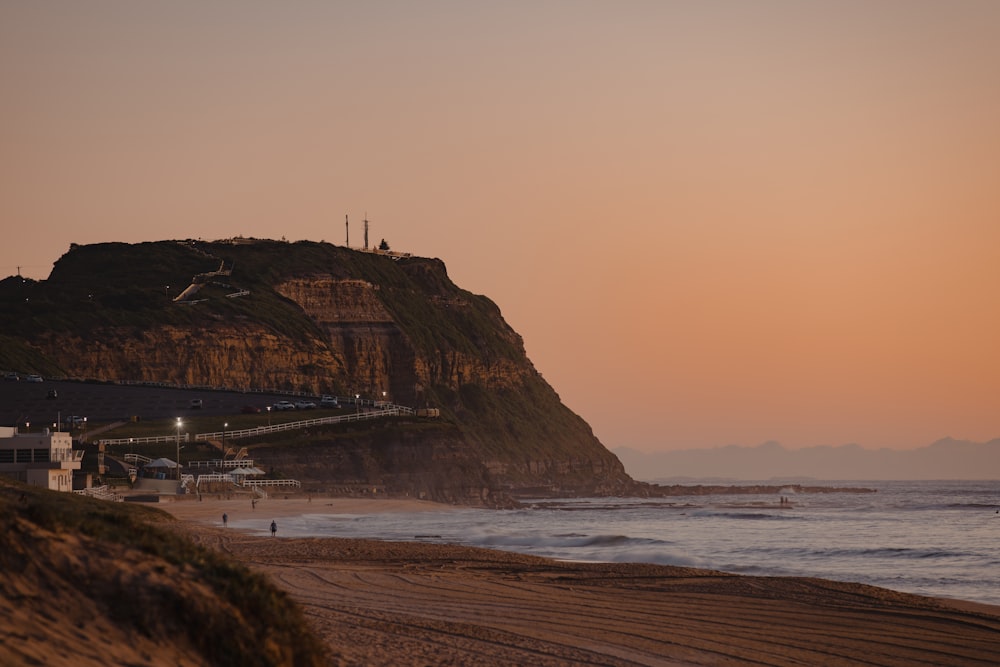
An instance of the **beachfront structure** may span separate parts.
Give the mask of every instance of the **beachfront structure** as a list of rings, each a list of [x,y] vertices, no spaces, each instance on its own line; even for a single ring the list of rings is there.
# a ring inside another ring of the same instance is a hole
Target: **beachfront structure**
[[[17,427],[0,427],[0,474],[10,477],[27,484],[59,491],[73,491],[73,472],[80,469],[84,452],[72,450],[72,439],[69,433],[45,429],[39,433],[19,433]]]

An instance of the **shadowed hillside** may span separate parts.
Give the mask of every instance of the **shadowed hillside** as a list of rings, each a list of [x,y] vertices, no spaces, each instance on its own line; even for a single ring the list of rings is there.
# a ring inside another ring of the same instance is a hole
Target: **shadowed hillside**
[[[0,662],[4,665],[46,665],[50,667],[81,667],[113,664],[175,667],[179,665],[304,666],[325,665],[324,649],[307,628],[301,612],[263,577],[156,524],[175,521],[169,515],[149,508],[101,501],[19,485],[0,478],[0,518],[4,546],[0,551],[0,626]]]
[[[455,286],[440,260],[415,257],[393,258],[322,243],[243,240],[226,242],[166,241],[131,245],[115,243],[73,247],[57,262],[49,279],[39,282],[10,278],[0,283],[0,302],[8,316],[0,330],[0,368],[49,375],[116,381],[139,381],[249,389],[274,389],[335,394],[440,409],[443,421],[457,429],[457,446],[478,463],[480,470],[463,472],[455,486],[562,493],[616,494],[633,484],[616,457],[598,441],[585,421],[565,407],[526,357],[521,337],[506,323],[494,302]]]

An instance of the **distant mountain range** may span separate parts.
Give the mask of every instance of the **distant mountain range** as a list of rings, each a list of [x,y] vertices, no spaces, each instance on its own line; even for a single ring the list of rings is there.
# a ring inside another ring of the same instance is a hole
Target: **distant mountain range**
[[[925,447],[907,450],[867,449],[855,444],[789,449],[776,442],[767,442],[753,447],[732,445],[708,449],[695,449],[660,452],[643,452],[624,447],[613,450],[630,474],[638,480],[652,482],[675,481],[687,479],[742,480],[798,479],[847,480],[996,479],[1000,479],[1000,438],[982,443],[945,438]]]

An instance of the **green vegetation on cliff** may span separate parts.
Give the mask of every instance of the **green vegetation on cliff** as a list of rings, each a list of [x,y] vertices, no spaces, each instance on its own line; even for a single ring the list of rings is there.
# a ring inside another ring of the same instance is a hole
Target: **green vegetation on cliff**
[[[495,302],[455,286],[440,260],[417,257],[392,258],[323,243],[240,240],[236,242],[164,241],[130,245],[115,243],[73,247],[56,264],[49,280],[38,282],[9,278],[0,283],[0,304],[10,314],[0,332],[6,343],[0,351],[0,368],[82,378],[222,386],[240,389],[282,389],[351,395],[416,407],[439,407],[443,418],[457,427],[479,461],[490,468],[501,486],[545,486],[611,494],[631,483],[617,458],[600,444],[585,421],[565,407],[527,358],[521,338],[504,320]],[[174,301],[191,283],[197,286],[182,303]]]

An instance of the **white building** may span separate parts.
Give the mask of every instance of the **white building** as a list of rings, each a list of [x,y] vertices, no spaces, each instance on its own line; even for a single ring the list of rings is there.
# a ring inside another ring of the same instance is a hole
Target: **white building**
[[[58,491],[73,491],[73,472],[80,469],[84,451],[73,451],[71,434],[63,432],[51,432],[47,428],[41,433],[20,434],[16,427],[0,427],[0,475],[4,475],[33,486],[39,486]]]

